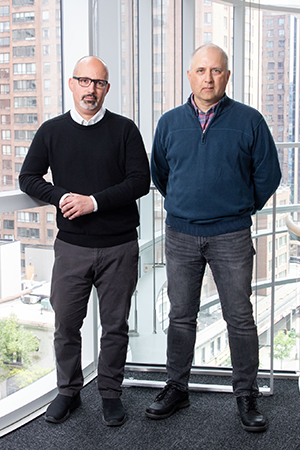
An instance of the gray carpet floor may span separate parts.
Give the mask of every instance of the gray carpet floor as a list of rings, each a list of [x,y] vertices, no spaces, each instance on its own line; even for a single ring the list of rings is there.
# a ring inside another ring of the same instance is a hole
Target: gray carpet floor
[[[155,421],[145,417],[145,409],[153,400],[160,390],[140,387],[126,387],[123,391],[122,399],[127,411],[127,420],[122,427],[106,427],[101,420],[101,402],[94,380],[82,390],[82,404],[65,423],[57,425],[48,423],[41,416],[19,429],[1,438],[0,450],[144,450],[270,450],[300,450],[300,398],[297,381],[288,379],[274,379],[274,396],[264,397],[259,400],[259,405],[268,422],[268,430],[263,433],[248,433],[242,429],[232,394],[192,391],[190,395],[191,406],[177,412],[171,417],[165,420]],[[165,374],[148,374],[148,379],[165,379]],[[212,383],[211,378],[203,378],[190,381]],[[260,380],[260,385],[264,385],[264,380]]]

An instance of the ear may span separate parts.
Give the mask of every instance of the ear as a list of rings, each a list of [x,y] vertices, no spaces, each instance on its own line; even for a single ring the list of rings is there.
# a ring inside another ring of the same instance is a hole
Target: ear
[[[111,84],[110,86],[110,83],[108,83],[106,89],[106,94],[105,94],[106,96],[108,92],[109,92]]]
[[[228,83],[230,75],[231,75],[231,71],[229,70],[228,69],[227,76],[227,80],[226,85]]]
[[[74,79],[73,78],[69,78],[69,80],[68,84],[71,91],[73,92]]]

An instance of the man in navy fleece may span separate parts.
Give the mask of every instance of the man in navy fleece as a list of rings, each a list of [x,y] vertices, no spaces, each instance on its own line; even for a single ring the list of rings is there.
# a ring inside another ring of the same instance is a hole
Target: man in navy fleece
[[[73,94],[74,106],[70,111],[42,124],[34,138],[24,162],[20,175],[20,188],[31,196],[56,206],[58,233],[54,248],[55,253],[50,300],[55,313],[55,327],[54,342],[57,366],[58,395],[47,409],[45,417],[48,422],[61,423],[81,404],[80,391],[83,385],[83,377],[81,365],[81,337],[80,330],[87,311],[87,306],[92,286],[97,288],[102,329],[101,344],[98,366],[98,388],[102,398],[104,423],[109,426],[119,426],[125,422],[125,411],[120,398],[128,340],[128,320],[131,298],[137,282],[138,258],[137,228],[140,220],[135,200],[148,193],[150,182],[149,164],[141,136],[135,124],[131,120],[104,109],[103,103],[110,87],[107,68],[103,61],[95,57],[83,57],[76,65],[69,86]],[[50,167],[54,183],[47,182],[44,178]]]
[[[257,384],[258,356],[258,338],[250,300],[254,250],[250,231],[252,214],[261,209],[279,185],[281,175],[276,148],[268,127],[261,114],[254,109],[228,98],[225,91],[230,75],[227,55],[217,46],[211,44],[200,47],[193,53],[190,68],[187,72],[192,91],[187,103],[164,114],[159,121],[154,138],[151,167],[153,181],[165,199],[165,208],[167,212],[165,249],[170,305],[167,357],[168,380],[166,386],[146,411],[148,418],[161,419],[171,416],[178,409],[189,406],[188,383],[193,357],[201,287],[206,265],[210,266],[218,291],[224,318],[227,324],[233,371],[233,388],[243,428],[248,431],[263,431],[267,428],[265,419],[257,407],[258,388]]]

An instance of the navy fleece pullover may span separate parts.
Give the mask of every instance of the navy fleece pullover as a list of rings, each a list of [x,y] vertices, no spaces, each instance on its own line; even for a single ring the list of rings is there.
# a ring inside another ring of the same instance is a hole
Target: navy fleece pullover
[[[197,236],[212,236],[240,230],[252,226],[251,215],[261,209],[280,184],[281,174],[276,147],[268,127],[263,117],[257,110],[233,100],[225,95],[219,102],[214,116],[204,133],[189,98],[187,103],[164,114],[158,122],[153,143],[151,169],[153,182],[164,197],[167,216],[166,223],[177,231]]]

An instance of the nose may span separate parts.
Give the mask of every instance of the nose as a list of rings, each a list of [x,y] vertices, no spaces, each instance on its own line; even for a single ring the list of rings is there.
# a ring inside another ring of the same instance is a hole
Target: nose
[[[213,78],[210,70],[207,70],[205,73],[205,82],[209,83],[213,81],[212,80]]]

